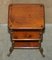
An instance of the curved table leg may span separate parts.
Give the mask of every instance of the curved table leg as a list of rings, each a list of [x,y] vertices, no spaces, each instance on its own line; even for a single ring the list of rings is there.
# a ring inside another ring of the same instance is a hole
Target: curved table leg
[[[39,49],[42,56],[45,57],[45,55],[43,53],[43,48],[41,46],[40,49]]]
[[[14,48],[14,43],[13,41],[12,46],[11,48],[10,46],[9,53],[7,56],[11,56],[9,55],[13,52]]]
[[[10,56],[11,52],[12,54],[13,48],[13,47],[10,47],[8,56]]]

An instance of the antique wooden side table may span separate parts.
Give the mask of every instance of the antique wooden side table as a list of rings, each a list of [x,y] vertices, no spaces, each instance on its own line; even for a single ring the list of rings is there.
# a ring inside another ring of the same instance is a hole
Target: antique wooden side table
[[[8,29],[10,34],[11,40],[12,45],[9,51],[11,52],[8,54],[9,57],[12,52],[14,48],[34,48],[39,49],[39,50],[43,57],[44,57],[43,51],[43,47],[42,49],[41,44],[43,39],[43,35],[45,28],[45,17],[44,6],[41,4],[11,4],[9,5],[8,14]]]

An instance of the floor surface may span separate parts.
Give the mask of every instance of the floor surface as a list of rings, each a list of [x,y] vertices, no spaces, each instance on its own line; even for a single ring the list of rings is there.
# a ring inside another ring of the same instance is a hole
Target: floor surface
[[[6,55],[10,52],[8,51],[11,45],[10,36],[8,32],[7,26],[2,25],[4,26],[2,26],[1,24],[0,29],[0,60],[52,60],[52,26],[47,26],[45,30],[45,32],[43,38],[42,46],[44,50],[45,58],[42,57],[39,51],[40,50],[32,49],[15,49],[9,58],[8,56]]]

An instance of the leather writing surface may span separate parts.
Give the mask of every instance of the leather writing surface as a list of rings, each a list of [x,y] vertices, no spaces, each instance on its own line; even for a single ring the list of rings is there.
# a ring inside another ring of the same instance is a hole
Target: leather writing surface
[[[9,20],[8,21],[10,30],[11,29],[23,29],[21,28],[26,29],[43,29],[44,27],[44,9],[43,5],[35,4],[13,4],[9,6]]]

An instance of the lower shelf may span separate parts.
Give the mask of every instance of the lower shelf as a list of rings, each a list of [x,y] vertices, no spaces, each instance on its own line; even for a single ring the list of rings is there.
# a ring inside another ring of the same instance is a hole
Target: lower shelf
[[[28,48],[39,47],[40,45],[40,43],[38,42],[15,42],[14,44],[14,48]]]

